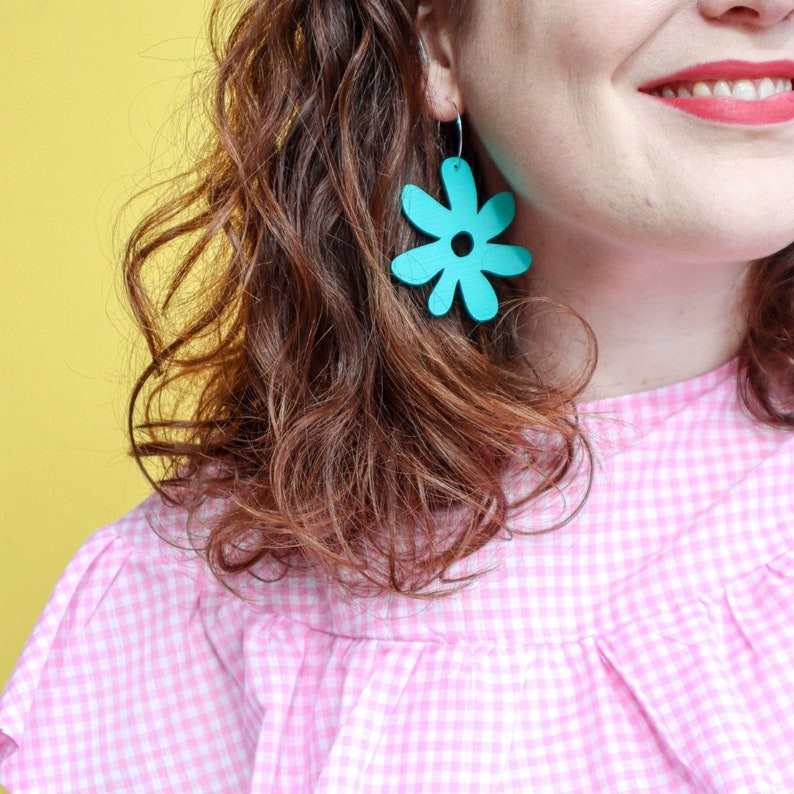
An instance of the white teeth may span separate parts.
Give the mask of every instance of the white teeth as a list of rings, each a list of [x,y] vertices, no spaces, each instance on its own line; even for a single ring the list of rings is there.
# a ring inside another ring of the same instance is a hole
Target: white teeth
[[[732,96],[731,88],[728,82],[724,80],[720,80],[715,83],[713,92],[714,96]]]
[[[760,99],[764,99],[775,94],[776,92],[776,83],[770,78],[765,78],[758,84],[758,95]]]
[[[652,92],[654,95],[667,98],[714,97],[730,97],[745,101],[756,101],[766,99],[777,94],[792,92],[792,78],[779,78],[765,77],[757,80],[743,79],[732,81],[724,80],[671,83],[659,87]]]
[[[745,100],[758,100],[758,92],[752,81],[748,80],[739,80],[734,83],[732,91],[732,96],[735,98]]]

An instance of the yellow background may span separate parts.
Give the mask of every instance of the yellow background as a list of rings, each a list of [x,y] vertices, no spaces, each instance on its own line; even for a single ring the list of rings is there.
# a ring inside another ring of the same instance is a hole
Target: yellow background
[[[0,222],[2,423],[0,547],[0,686],[4,685],[22,647],[59,574],[80,543],[95,528],[123,513],[148,492],[127,454],[123,428],[126,394],[131,378],[134,333],[119,297],[118,240],[128,222],[114,232],[114,222],[125,199],[151,179],[150,161],[158,168],[184,146],[171,116],[189,92],[191,71],[203,64],[203,28],[207,4],[201,0],[116,0],[107,4],[96,0],[0,0],[3,69],[0,81]]]

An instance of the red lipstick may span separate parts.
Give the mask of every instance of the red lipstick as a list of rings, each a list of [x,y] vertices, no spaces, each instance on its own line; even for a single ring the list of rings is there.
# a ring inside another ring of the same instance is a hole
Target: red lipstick
[[[641,86],[639,90],[655,100],[695,116],[715,122],[738,125],[762,125],[775,124],[794,120],[794,91],[776,93],[764,99],[743,99],[727,96],[664,97],[657,94],[665,86],[676,86],[690,85],[700,81],[709,82],[720,80],[735,82],[741,80],[753,81],[765,78],[791,80],[794,76],[794,60],[778,60],[759,63],[734,60],[727,60],[696,65]]]

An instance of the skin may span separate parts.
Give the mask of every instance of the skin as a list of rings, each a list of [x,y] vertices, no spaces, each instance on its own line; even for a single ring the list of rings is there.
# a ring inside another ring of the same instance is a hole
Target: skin
[[[723,0],[489,0],[469,0],[464,25],[455,29],[446,15],[443,0],[421,3],[418,20],[429,64],[427,113],[442,122],[455,119],[454,101],[464,116],[464,133],[478,152],[489,194],[508,189],[515,193],[518,214],[504,241],[526,246],[533,252],[533,265],[525,280],[527,294],[549,297],[573,308],[592,326],[600,355],[584,400],[639,391],[687,379],[720,366],[735,355],[743,334],[743,287],[751,262],[785,248],[794,238],[794,122],[748,127],[717,123],[679,112],[639,91],[639,87],[699,63],[736,59],[754,62],[794,58],[794,0],[749,0],[741,5]],[[536,313],[525,324],[526,348],[549,376],[560,377],[579,366],[587,343],[580,325],[559,312]]]

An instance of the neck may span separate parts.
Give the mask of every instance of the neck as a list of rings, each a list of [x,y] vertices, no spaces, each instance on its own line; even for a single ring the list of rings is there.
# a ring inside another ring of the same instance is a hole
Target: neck
[[[736,355],[744,334],[742,303],[748,263],[691,261],[662,254],[650,255],[606,246],[589,240],[558,237],[535,246],[533,264],[527,276],[531,294],[568,307],[588,323],[594,334],[598,350],[595,371],[580,399],[584,401],[648,390],[694,377],[719,367]],[[536,366],[549,379],[565,378],[580,370],[587,358],[589,337],[581,322],[565,311],[534,311],[525,328],[526,345]]]

